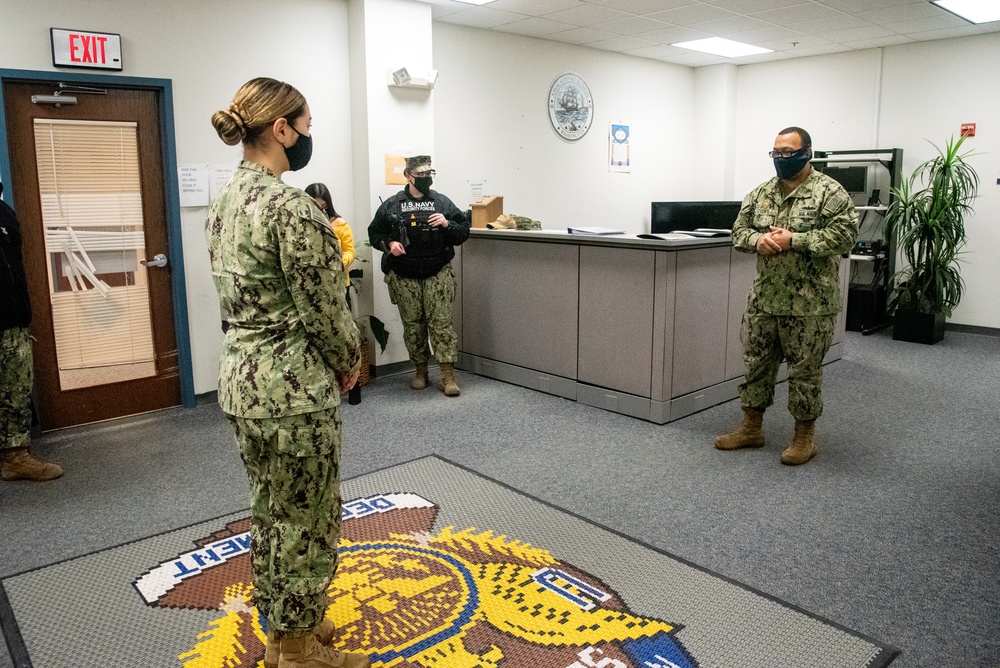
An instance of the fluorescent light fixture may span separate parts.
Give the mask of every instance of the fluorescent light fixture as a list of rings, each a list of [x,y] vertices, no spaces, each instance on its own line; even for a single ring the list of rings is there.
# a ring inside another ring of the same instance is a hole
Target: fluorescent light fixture
[[[754,46],[718,37],[703,39],[673,44],[673,46],[731,58],[768,53],[772,52],[772,50]]]
[[[1000,4],[995,0],[933,0],[932,3],[974,24],[986,23],[1000,20]]]
[[[460,2],[466,4],[476,5],[479,6],[483,5],[488,4],[496,0],[455,0],[456,2]]]

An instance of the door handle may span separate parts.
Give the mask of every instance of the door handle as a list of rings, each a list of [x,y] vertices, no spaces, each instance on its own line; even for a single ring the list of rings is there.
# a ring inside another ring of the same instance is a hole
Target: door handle
[[[141,259],[140,263],[148,268],[151,267],[163,267],[167,266],[168,262],[167,257],[162,253],[154,256],[152,260]]]

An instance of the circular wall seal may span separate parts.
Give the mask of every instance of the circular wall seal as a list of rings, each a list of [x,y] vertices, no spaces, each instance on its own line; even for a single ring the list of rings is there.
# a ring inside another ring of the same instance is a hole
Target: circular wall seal
[[[565,141],[574,142],[583,137],[589,130],[593,120],[594,110],[593,99],[589,88],[583,78],[571,71],[556,77],[550,88],[547,102],[549,119],[555,132]]]

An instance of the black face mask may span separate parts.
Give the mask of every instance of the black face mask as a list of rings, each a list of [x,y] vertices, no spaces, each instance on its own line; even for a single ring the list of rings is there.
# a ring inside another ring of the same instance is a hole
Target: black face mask
[[[290,147],[284,148],[285,154],[288,160],[290,171],[298,171],[307,165],[310,160],[312,151],[312,140],[310,136],[304,135],[289,124],[289,127],[298,134],[298,140]]]
[[[804,148],[796,152],[796,154],[787,158],[772,158],[777,175],[780,179],[789,180],[795,177],[805,166],[812,159],[812,152]]]
[[[429,176],[422,177],[414,177],[414,187],[420,192],[426,196],[430,194],[431,186],[433,182],[433,178]]]

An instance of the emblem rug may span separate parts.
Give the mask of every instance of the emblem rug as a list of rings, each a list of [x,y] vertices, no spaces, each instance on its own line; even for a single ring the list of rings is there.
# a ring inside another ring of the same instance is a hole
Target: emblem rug
[[[343,524],[338,572],[329,590],[328,617],[336,623],[338,647],[368,653],[374,666],[385,668],[877,668],[889,665],[899,650],[569,513],[433,455],[342,482]],[[16,668],[61,668],[66,666],[222,668],[261,667],[267,626],[252,606],[247,511],[221,517],[0,580],[0,619]]]

